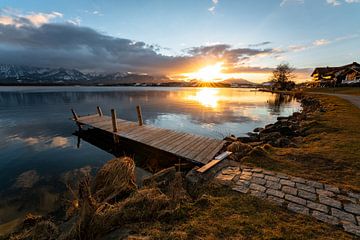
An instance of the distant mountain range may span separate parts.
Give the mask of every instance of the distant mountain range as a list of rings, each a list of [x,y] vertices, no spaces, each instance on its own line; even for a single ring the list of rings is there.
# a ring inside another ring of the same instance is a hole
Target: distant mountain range
[[[0,64],[0,84],[72,84],[103,84],[108,85],[126,83],[147,83],[170,82],[172,80],[165,76],[153,76],[145,74],[123,73],[118,72],[116,73],[83,73],[80,71],[75,69],[53,68],[43,68],[39,67],[23,66],[4,64]]]
[[[171,83],[171,82],[175,83],[176,81],[171,79],[166,76],[154,76],[145,74],[127,73],[129,72],[121,73],[123,72],[109,73],[84,73],[75,69],[53,68],[46,68],[27,66],[22,66],[6,64],[0,64],[0,85],[26,84],[63,85],[72,85],[76,84],[83,85],[111,85],[132,84],[139,83],[146,84]],[[228,79],[221,83],[226,84],[241,84],[252,85],[253,83],[243,79]]]

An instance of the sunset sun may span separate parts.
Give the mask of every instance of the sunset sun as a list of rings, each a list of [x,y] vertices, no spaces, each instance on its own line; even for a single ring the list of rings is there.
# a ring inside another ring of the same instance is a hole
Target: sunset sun
[[[203,82],[215,82],[220,81],[224,79],[224,74],[221,72],[223,68],[222,66],[223,64],[222,62],[218,62],[218,63],[211,65],[206,66],[200,69],[196,72],[191,73],[187,73],[183,74],[185,76],[189,78],[190,79],[195,79],[199,80]]]

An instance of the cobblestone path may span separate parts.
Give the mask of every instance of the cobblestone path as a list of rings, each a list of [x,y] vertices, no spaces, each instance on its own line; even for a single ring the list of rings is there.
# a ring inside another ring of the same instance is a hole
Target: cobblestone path
[[[245,194],[250,194],[257,197],[268,200],[278,205],[281,205],[294,212],[311,216],[321,221],[334,225],[340,225],[347,232],[360,236],[360,193],[348,192],[331,185],[324,184],[319,182],[307,180],[302,178],[289,176],[285,174],[268,171],[260,168],[238,167],[225,167],[216,175],[215,179],[226,185],[231,186],[234,191]]]

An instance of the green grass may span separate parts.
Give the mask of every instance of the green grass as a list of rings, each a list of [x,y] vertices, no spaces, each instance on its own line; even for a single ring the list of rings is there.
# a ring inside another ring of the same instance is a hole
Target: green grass
[[[132,224],[131,227],[137,234],[149,236],[155,239],[316,239],[352,239],[352,236],[344,232],[339,228],[317,221],[313,218],[298,214],[292,213],[284,209],[257,198],[248,195],[240,194],[222,186],[218,188],[214,187],[207,187],[204,196],[194,203],[187,203],[182,205],[178,212],[180,212],[177,217],[165,218],[160,221],[146,223]]]
[[[355,95],[359,96],[360,94],[360,87],[341,87],[337,88],[313,88],[305,89],[305,92],[316,92],[327,93],[331,93],[344,94]]]
[[[246,163],[266,168],[270,170],[274,170],[339,186],[345,188],[360,191],[360,153],[359,149],[360,131],[360,109],[346,101],[335,96],[317,95],[316,96],[326,108],[326,112],[313,114],[309,118],[309,122],[314,121],[307,131],[309,133],[298,146],[298,148],[269,148],[267,156],[255,156],[247,159]]]

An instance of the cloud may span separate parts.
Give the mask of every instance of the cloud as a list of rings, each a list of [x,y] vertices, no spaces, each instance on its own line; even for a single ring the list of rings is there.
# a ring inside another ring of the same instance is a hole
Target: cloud
[[[219,0],[212,0],[212,6],[208,8],[208,12],[209,11],[213,14],[215,14],[215,10],[217,5],[219,2]]]
[[[252,47],[259,47],[264,46],[272,43],[268,41],[265,41],[260,43],[254,44],[250,44],[247,46]]]
[[[32,13],[23,14],[16,10],[8,8],[4,8],[0,10],[0,24],[7,25],[14,25],[17,27],[28,25],[38,26],[37,27],[49,22],[54,19],[63,17],[63,14],[59,12],[54,11],[49,13],[38,13],[30,12]]]
[[[341,5],[340,1],[336,0],[326,0],[327,3],[334,6],[338,6]]]
[[[289,3],[303,4],[304,2],[304,0],[282,0],[280,4],[280,7],[282,7]]]
[[[45,23],[39,26],[30,21],[25,24],[17,25],[16,23],[23,21],[19,18],[12,17],[13,23],[7,24],[0,23],[0,63],[46,67],[61,67],[75,69],[88,72],[133,72],[155,74],[166,74],[168,75],[183,72],[195,71],[206,64],[211,64],[219,61],[224,62],[225,66],[231,67],[245,63],[254,58],[271,55],[276,53],[274,49],[238,48],[234,48],[230,45],[224,44],[216,44],[190,48],[186,50],[185,54],[172,56],[161,54],[161,46],[147,44],[144,42],[121,38],[114,37],[100,33],[91,28],[79,26],[75,24],[65,23]]]
[[[315,40],[313,43],[314,46],[321,46],[326,45],[330,43],[331,42],[325,39],[318,39],[320,40]]]

